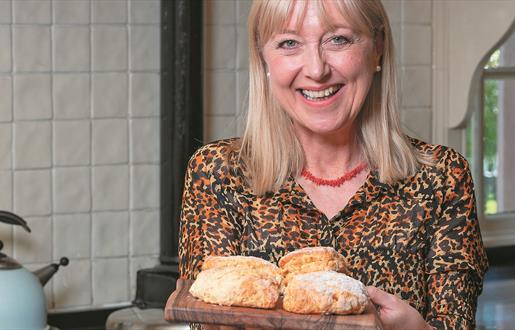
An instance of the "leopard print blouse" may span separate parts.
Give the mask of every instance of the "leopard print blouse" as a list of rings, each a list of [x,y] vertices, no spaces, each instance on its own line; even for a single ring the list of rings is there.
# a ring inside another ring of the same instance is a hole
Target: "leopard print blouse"
[[[198,273],[205,257],[209,255],[236,255],[257,256],[275,263],[287,252],[309,246],[332,246],[345,257],[353,277],[368,285],[376,286],[405,300],[420,312],[431,325],[438,329],[474,329],[477,297],[481,293],[483,278],[488,266],[477,220],[472,180],[466,160],[456,151],[445,147],[412,140],[415,147],[434,156],[435,165],[421,167],[415,175],[393,184],[379,182],[376,171],[370,172],[364,184],[337,215],[329,219],[315,207],[301,186],[291,177],[278,191],[257,197],[245,182],[245,170],[237,158],[238,139],[216,141],[199,149],[190,160],[186,175],[181,218],[179,252],[181,277],[194,279]]]

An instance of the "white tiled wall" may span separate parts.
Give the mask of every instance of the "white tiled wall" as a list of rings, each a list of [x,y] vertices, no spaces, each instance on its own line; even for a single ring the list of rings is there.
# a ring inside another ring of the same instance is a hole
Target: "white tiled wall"
[[[241,135],[244,121],[243,112],[245,108],[248,85],[247,18],[251,0],[207,0],[204,15],[205,54],[204,69],[205,78],[204,87],[204,107],[205,125],[204,129],[206,141]],[[392,26],[397,55],[397,59],[400,84],[401,116],[406,132],[412,136],[431,141],[431,126],[432,102],[431,98],[432,30],[432,0],[383,0]]]
[[[401,21],[393,23],[400,25],[401,35],[397,48],[400,56],[400,65],[399,70],[401,106],[401,117],[406,133],[412,136],[431,142],[432,136],[432,82],[432,0],[427,0],[383,0],[384,3],[391,2],[392,7],[398,7],[401,12]]]
[[[221,138],[232,137],[241,134],[244,119],[243,111],[248,88],[247,33],[247,16],[251,0],[209,0],[205,2],[204,13],[204,134],[206,142]]]
[[[58,260],[62,256],[70,257],[70,264],[58,272],[45,288],[50,309],[83,308],[130,301],[135,295],[136,270],[157,264],[159,244],[159,46],[160,0],[0,0],[0,140],[0,209],[13,211],[25,217],[33,232],[29,234],[18,228],[0,224],[0,238],[6,245],[4,250],[32,270]]]

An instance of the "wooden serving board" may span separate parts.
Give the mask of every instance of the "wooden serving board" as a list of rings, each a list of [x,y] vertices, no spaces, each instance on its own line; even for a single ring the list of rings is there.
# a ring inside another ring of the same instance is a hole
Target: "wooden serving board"
[[[312,314],[306,315],[287,312],[282,309],[282,301],[279,301],[276,308],[272,310],[242,307],[229,307],[206,303],[193,297],[188,290],[194,281],[179,279],[175,290],[168,299],[165,309],[165,317],[168,321],[177,322],[188,322],[257,328],[274,329],[358,329],[366,330],[371,329],[382,329],[376,310],[371,303],[362,315],[324,315]]]

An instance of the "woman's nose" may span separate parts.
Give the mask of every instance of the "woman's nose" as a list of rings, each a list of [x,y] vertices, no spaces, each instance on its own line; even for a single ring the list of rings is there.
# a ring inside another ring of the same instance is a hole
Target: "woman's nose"
[[[328,64],[325,59],[324,55],[319,48],[315,48],[310,51],[305,52],[304,67],[305,75],[310,78],[317,81],[323,80],[328,74],[330,70]]]

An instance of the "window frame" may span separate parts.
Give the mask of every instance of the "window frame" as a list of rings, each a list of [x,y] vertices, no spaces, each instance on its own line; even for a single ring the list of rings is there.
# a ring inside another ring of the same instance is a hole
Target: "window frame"
[[[486,245],[491,246],[514,245],[515,229],[515,211],[492,214],[485,214],[484,205],[485,196],[483,187],[484,185],[484,146],[483,142],[484,130],[484,91],[485,81],[489,79],[515,79],[515,67],[511,66],[494,68],[482,68],[481,81],[479,85],[479,94],[480,101],[477,108],[473,110],[469,123],[472,127],[474,133],[472,136],[472,150],[471,169],[474,180],[476,199],[477,214],[479,219]],[[464,141],[464,145],[466,142],[466,127],[463,131]],[[492,51],[488,57],[489,59],[493,52]],[[496,46],[495,50],[500,48]]]
[[[432,27],[433,31],[432,44],[433,51],[432,90],[432,143],[445,145],[453,148],[459,152],[464,153],[466,145],[466,126],[470,117],[480,106],[481,77],[484,65],[489,58],[489,54],[500,46],[515,30],[515,22],[513,14],[515,10],[515,3],[507,1],[496,2],[495,7],[488,1],[484,0],[472,3],[451,1],[432,1]],[[503,219],[496,221],[486,221],[479,215],[481,228],[484,244],[488,247],[515,246],[515,221]]]

